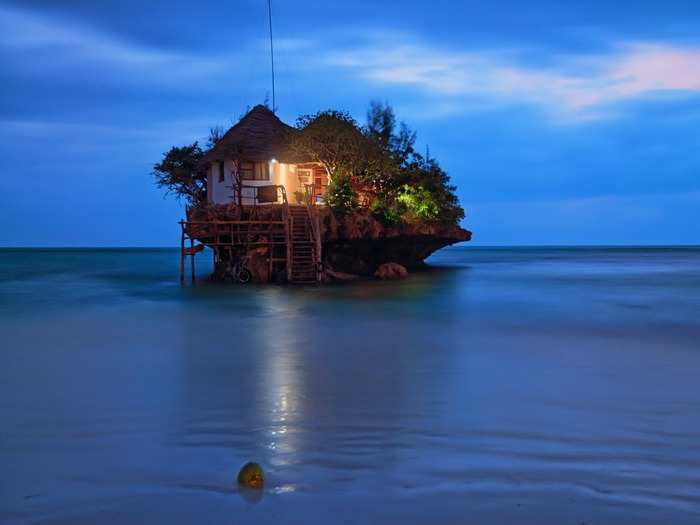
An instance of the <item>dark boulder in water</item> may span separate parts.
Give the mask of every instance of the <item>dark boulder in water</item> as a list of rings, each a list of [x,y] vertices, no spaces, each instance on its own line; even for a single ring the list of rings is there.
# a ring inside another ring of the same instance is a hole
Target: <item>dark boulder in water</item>
[[[385,280],[392,280],[405,278],[409,275],[407,269],[403,266],[396,263],[391,262],[387,263],[383,263],[377,270],[374,275],[380,279]]]
[[[264,481],[264,477],[262,467],[257,463],[253,462],[249,462],[242,467],[238,475],[238,484],[242,487],[256,489],[262,488]]]

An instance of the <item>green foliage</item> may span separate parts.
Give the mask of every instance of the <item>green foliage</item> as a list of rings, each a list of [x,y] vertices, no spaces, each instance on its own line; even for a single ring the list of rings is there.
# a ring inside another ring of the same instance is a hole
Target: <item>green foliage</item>
[[[387,203],[385,199],[374,199],[371,204],[370,208],[374,216],[382,223],[389,226],[393,226],[401,221],[403,211],[402,206],[400,206],[398,202],[390,203],[392,204]]]
[[[433,221],[439,218],[440,211],[438,205],[432,193],[422,186],[410,186],[406,183],[398,193],[396,199],[406,210],[406,214],[409,218],[428,221]]]
[[[404,123],[400,123],[397,131],[397,121],[391,106],[373,100],[367,113],[367,124],[365,130],[366,135],[372,139],[382,153],[399,167],[406,165],[415,153],[414,147],[416,138],[416,133],[410,130]]]
[[[339,171],[331,179],[325,194],[326,203],[330,206],[333,211],[340,215],[344,215],[350,212],[357,207],[357,195],[353,187],[352,181],[350,176],[347,172]]]
[[[434,159],[425,158],[415,150],[416,134],[403,123],[398,123],[392,108],[386,103],[372,102],[367,113],[367,124],[362,128],[347,112],[328,110],[300,117],[297,121],[298,132],[291,137],[291,148],[298,156],[323,164],[331,177],[325,201],[338,213],[347,213],[358,205],[359,197],[370,206],[374,215],[385,224],[395,224],[402,219],[457,224],[464,216],[464,210],[460,206],[449,177]],[[206,199],[206,172],[198,167],[203,153],[196,141],[193,145],[171,148],[154,168],[156,184],[191,205],[199,204]],[[207,146],[214,147],[224,135],[223,129],[218,127],[211,128]]]
[[[297,120],[297,127],[300,132],[293,138],[292,149],[299,155],[321,163],[327,170],[330,176],[330,181],[325,196],[326,203],[338,214],[346,214],[358,206],[358,202],[355,184],[358,175],[364,171],[369,159],[368,152],[372,145],[354,119],[346,112],[329,110],[301,117]]]
[[[199,162],[204,154],[197,142],[190,145],[179,147],[173,147],[165,153],[161,162],[154,165],[153,174],[156,179],[156,185],[160,188],[166,188],[166,193],[174,193],[178,199],[183,199],[190,205],[198,204],[206,199],[206,172],[199,167]]]
[[[415,149],[416,134],[403,123],[398,125],[392,108],[387,104],[372,102],[367,114],[367,124],[363,131],[372,144],[363,171],[359,174],[358,179],[363,189],[371,194],[372,207],[376,215],[386,221],[392,221],[398,212],[411,220],[434,221],[455,224],[464,217],[464,211],[460,206],[449,177],[433,159],[424,158]]]
[[[297,126],[300,132],[293,137],[292,144],[292,149],[299,155],[313,160],[322,164],[328,171],[332,179],[336,174],[341,172],[354,175],[360,171],[362,165],[365,161],[367,142],[359,127],[355,121],[348,113],[334,110],[326,110],[315,114],[298,117]]]
[[[463,208],[459,205],[459,201],[455,193],[456,187],[450,184],[450,178],[434,159],[430,159],[422,162],[418,174],[421,185],[430,193],[436,204],[438,209],[438,217],[435,219],[443,223],[457,223],[465,217]]]

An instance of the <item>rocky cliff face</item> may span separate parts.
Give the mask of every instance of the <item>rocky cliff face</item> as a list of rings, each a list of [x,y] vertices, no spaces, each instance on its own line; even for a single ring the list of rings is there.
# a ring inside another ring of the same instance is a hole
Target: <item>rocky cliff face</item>
[[[330,209],[325,207],[319,209],[324,265],[335,271],[364,276],[372,276],[383,263],[397,263],[411,269],[423,264],[424,260],[434,252],[446,246],[471,240],[471,232],[456,226],[447,226],[429,223],[404,223],[394,226],[387,226],[378,221],[368,209],[360,209],[348,215],[340,217],[334,215]]]

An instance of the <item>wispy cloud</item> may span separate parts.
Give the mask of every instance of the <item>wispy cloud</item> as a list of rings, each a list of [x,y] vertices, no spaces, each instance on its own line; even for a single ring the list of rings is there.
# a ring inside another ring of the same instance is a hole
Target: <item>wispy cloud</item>
[[[15,56],[27,56],[29,63],[44,69],[77,67],[81,68],[98,67],[118,74],[131,73],[135,75],[133,79],[140,82],[156,81],[160,83],[198,77],[223,70],[224,64],[219,60],[211,60],[194,55],[140,45],[68,20],[58,19],[36,12],[20,9],[0,6],[0,48]]]
[[[605,54],[563,54],[547,57],[540,66],[524,60],[519,49],[460,49],[440,47],[411,34],[387,30],[362,32],[339,30],[309,37],[277,37],[275,44],[279,59],[278,72],[296,77],[299,86],[322,74],[329,73],[329,84],[343,84],[343,76],[334,75],[338,71],[351,74],[358,90],[366,89],[381,93],[375,86],[404,88],[409,98],[420,103],[420,114],[448,114],[494,107],[527,104],[543,109],[556,118],[570,123],[611,116],[618,110],[618,103],[660,93],[700,93],[700,47],[653,42],[621,43]],[[0,52],[11,58],[2,67],[15,68],[34,78],[53,79],[52,75],[64,82],[98,81],[104,84],[130,85],[212,93],[252,90],[267,85],[268,68],[260,65],[267,57],[267,42],[254,39],[209,49],[179,50],[149,46],[124,36],[103,31],[75,20],[40,11],[0,6]]]
[[[700,93],[700,48],[653,43],[620,44],[611,54],[587,56],[576,55],[555,57],[557,65],[539,68],[520,64],[514,51],[460,51],[440,49],[426,44],[381,40],[358,47],[328,53],[325,59],[327,65],[351,70],[370,83],[409,87],[442,97],[442,101],[465,102],[472,97],[504,103],[532,103],[540,105],[559,117],[578,120],[604,116],[609,113],[611,104],[657,92],[687,92]]]

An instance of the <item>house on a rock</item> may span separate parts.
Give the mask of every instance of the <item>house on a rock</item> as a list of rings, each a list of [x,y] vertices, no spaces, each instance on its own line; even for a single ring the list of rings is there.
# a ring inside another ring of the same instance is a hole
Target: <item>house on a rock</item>
[[[207,199],[212,204],[238,203],[238,191],[240,186],[240,203],[244,205],[262,204],[272,202],[283,203],[285,193],[289,204],[302,204],[308,200],[319,205],[322,201],[329,182],[329,174],[322,165],[300,157],[291,150],[290,141],[298,130],[284,123],[266,106],[256,105],[236,124],[228,130],[214,147],[201,160],[207,172]],[[266,189],[272,186],[278,187],[274,191]]]
[[[206,247],[213,251],[213,277],[218,280],[266,282],[316,283],[345,276],[371,276],[386,264],[399,264],[408,268],[416,266],[437,249],[469,239],[471,234],[456,224],[446,226],[432,223],[401,223],[391,226],[380,223],[367,205],[359,206],[348,214],[336,214],[324,202],[330,180],[329,173],[321,163],[302,157],[294,146],[295,137],[300,131],[284,123],[267,107],[257,104],[202,157],[200,168],[206,171],[206,200],[188,209],[186,218],[181,223],[180,280],[184,283],[186,258],[190,256],[192,281],[195,281],[195,255]],[[356,188],[359,198],[363,189]]]

